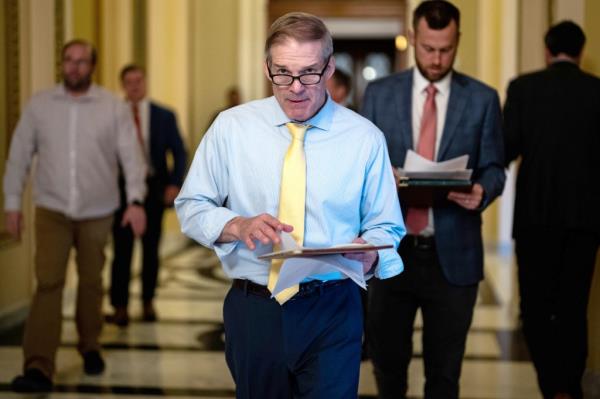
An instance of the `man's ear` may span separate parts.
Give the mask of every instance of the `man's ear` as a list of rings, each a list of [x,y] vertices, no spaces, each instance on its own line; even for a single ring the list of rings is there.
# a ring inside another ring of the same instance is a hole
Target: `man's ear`
[[[332,54],[329,59],[328,66],[327,70],[325,74],[326,80],[330,79],[333,74],[334,74],[335,70],[335,59]]]
[[[268,81],[269,80],[270,82],[269,70],[267,62],[267,60],[265,60],[263,64],[263,70],[265,75]]]

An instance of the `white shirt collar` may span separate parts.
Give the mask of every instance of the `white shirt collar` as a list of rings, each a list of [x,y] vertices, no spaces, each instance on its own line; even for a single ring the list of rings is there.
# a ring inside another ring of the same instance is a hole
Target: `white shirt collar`
[[[421,73],[418,67],[413,67],[413,87],[420,93],[424,92],[426,88],[431,82],[424,77]],[[450,89],[450,85],[453,71],[451,70],[444,78],[440,80],[433,83],[437,90],[440,95],[444,96],[448,96]]]

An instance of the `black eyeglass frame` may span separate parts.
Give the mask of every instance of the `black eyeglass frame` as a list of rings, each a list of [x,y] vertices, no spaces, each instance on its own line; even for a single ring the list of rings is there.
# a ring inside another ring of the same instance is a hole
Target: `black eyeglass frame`
[[[268,71],[269,77],[272,83],[277,86],[289,86],[293,85],[294,81],[297,80],[303,85],[306,86],[315,85],[321,82],[322,77],[327,69],[328,68],[331,55],[327,58],[325,65],[320,73],[307,73],[294,76],[289,74],[273,74],[270,69],[272,65],[269,65],[268,61]],[[312,83],[306,83],[301,80],[306,76],[317,76],[319,77],[317,81]],[[291,78],[291,82],[283,84],[281,83],[276,83],[274,78],[278,77],[284,77]]]

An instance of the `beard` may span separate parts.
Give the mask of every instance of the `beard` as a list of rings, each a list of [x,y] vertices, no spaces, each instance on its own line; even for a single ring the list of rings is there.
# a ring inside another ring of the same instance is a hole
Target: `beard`
[[[82,92],[87,91],[91,84],[91,75],[88,75],[77,78],[71,78],[68,76],[63,76],[63,80],[64,84],[68,91],[77,92]]]
[[[436,82],[442,80],[452,69],[452,65],[448,68],[445,70],[441,69],[434,74],[432,74],[425,68],[423,66],[419,61],[415,59],[415,61],[416,65],[423,77],[425,77],[428,81],[432,82]]]

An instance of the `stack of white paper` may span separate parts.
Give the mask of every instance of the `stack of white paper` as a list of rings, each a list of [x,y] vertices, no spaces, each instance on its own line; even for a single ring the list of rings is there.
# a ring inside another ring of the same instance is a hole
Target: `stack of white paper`
[[[412,150],[408,150],[403,168],[397,168],[398,172],[400,176],[418,179],[443,179],[470,180],[472,173],[472,169],[466,169],[469,160],[469,156],[465,155],[441,162],[434,162],[423,157]]]
[[[274,296],[288,287],[298,284],[311,275],[321,274],[325,274],[337,271],[351,279],[362,288],[366,290],[366,283],[364,277],[362,263],[357,261],[346,258],[341,255],[324,255],[316,257],[295,257],[284,260],[277,282],[272,293]],[[299,247],[289,233],[283,232],[281,234],[282,243],[281,250],[292,250]]]

